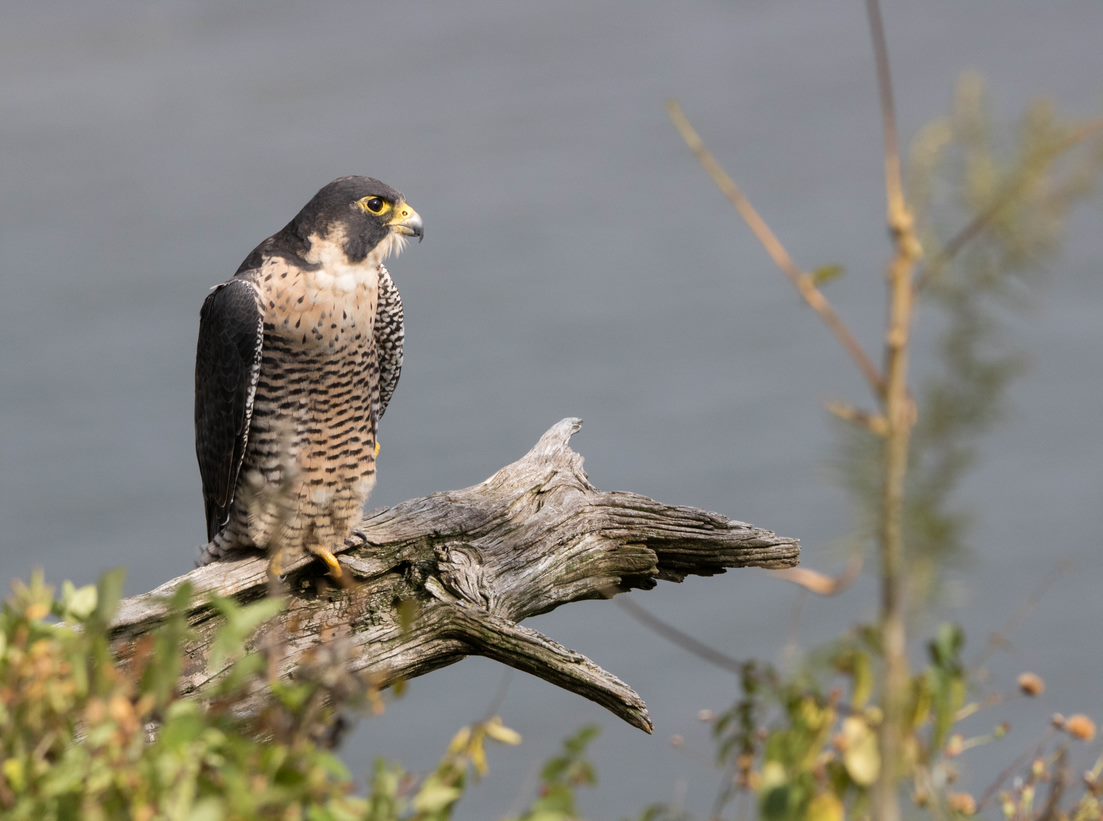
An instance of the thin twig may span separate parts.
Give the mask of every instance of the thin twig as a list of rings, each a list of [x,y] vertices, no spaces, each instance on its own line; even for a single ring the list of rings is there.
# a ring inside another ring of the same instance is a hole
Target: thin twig
[[[821,318],[853,360],[877,397],[882,397],[884,388],[882,376],[874,362],[865,352],[846,324],[838,315],[824,294],[816,285],[812,277],[796,264],[783,245],[735,182],[707,148],[677,101],[667,102],[667,111],[673,123],[692,152],[720,190],[736,209],[775,264],[793,285],[804,300]]]
[[[870,28],[875,60],[884,142],[884,158],[887,199],[888,223],[893,231],[899,233],[910,227],[909,211],[905,202],[891,72],[884,29],[878,0],[867,0],[867,16]]]
[[[798,658],[800,649],[800,628],[808,591],[803,589],[795,598],[790,615],[786,641],[781,654],[783,661],[787,668],[791,669],[793,666],[792,662]]]
[[[828,401],[824,406],[827,411],[841,420],[858,426],[879,437],[885,436],[887,432],[887,421],[883,415],[862,410],[848,404],[836,401]]]
[[[833,597],[843,592],[851,586],[860,575],[863,565],[863,558],[859,555],[855,555],[848,563],[846,568],[839,575],[834,577],[806,568],[792,568],[774,571],[768,571],[777,579],[795,584],[803,589],[822,597]]]
[[[500,715],[501,707],[507,696],[514,677],[514,671],[508,668],[503,671],[497,690],[495,694],[484,713],[483,723],[489,722],[495,716]]]
[[[1057,750],[1053,764],[1053,774],[1050,785],[1050,789],[1047,801],[1038,817],[1038,821],[1055,821],[1059,817],[1059,810],[1062,798],[1071,780],[1067,765],[1068,753],[1067,747],[1062,745]]]
[[[655,616],[625,595],[612,600],[634,618],[657,634],[663,637],[694,655],[724,670],[738,674],[743,673],[744,663],[719,651],[689,634]]]
[[[725,771],[721,775],[722,781],[716,797],[713,803],[709,816],[710,821],[715,821],[721,818],[721,814],[726,806],[730,803],[737,788],[733,772]]]
[[[1022,625],[1048,592],[1059,579],[1070,572],[1069,564],[1065,562],[1058,562],[1035,587],[1018,608],[1013,612],[999,629],[990,635],[982,651],[970,668],[976,670],[984,667],[997,650],[1008,643],[1008,636]]]
[[[1030,167],[1032,162],[1025,162],[1020,171],[1002,185],[993,198],[990,204],[948,240],[916,276],[914,287],[916,291],[921,291],[968,243],[982,232],[1021,192],[1031,178]],[[1064,140],[1047,152],[1051,160],[1055,159],[1078,145],[1103,131],[1103,119],[1088,122],[1074,131]]]
[[[1029,760],[1039,757],[1047,744],[1056,736],[1057,731],[1051,727],[1033,750],[1028,750],[1018,756],[998,774],[981,796],[977,803],[977,811],[983,810],[984,806],[997,792],[1006,780]]]

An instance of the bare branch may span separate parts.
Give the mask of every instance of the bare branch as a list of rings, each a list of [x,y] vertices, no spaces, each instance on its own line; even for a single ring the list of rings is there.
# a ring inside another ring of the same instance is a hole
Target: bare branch
[[[987,802],[993,798],[1010,777],[1023,767],[1029,761],[1040,757],[1048,743],[1057,735],[1057,731],[1050,726],[1035,748],[1025,750],[999,773],[982,794],[977,803],[977,811],[983,810]]]
[[[867,0],[867,13],[874,53],[884,140],[884,158],[888,221],[890,227],[897,235],[911,226],[911,219],[904,192],[891,72],[882,18],[878,0]]]
[[[634,618],[657,634],[687,651],[693,655],[721,669],[738,674],[742,671],[743,663],[663,620],[653,614],[628,597],[617,600],[617,604]]]
[[[883,379],[878,369],[823,293],[816,285],[812,276],[801,269],[793,260],[783,245],[741,190],[708,149],[676,101],[669,101],[667,105],[668,114],[689,148],[720,190],[736,209],[779,269],[793,285],[804,300],[821,318],[853,360],[877,397],[882,397],[884,389]]]
[[[1061,578],[1074,572],[1073,564],[1066,562],[1057,562],[1050,570],[1035,586],[1029,594],[1001,626],[990,635],[970,669],[980,670],[985,667],[997,650],[1006,649],[1010,644],[1010,636],[1021,627],[1039,605],[1043,599]]]
[[[861,555],[856,555],[848,563],[845,569],[838,576],[832,577],[817,571],[805,568],[793,568],[771,571],[771,575],[781,580],[789,582],[822,597],[832,597],[840,594],[853,585],[860,575],[864,564]]]
[[[855,425],[864,429],[877,436],[885,436],[887,432],[887,421],[883,415],[868,412],[838,401],[830,401],[824,404],[827,411],[841,420]]]

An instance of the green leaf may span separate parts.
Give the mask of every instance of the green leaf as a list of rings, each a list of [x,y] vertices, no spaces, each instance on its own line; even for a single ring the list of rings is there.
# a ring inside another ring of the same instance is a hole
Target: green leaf
[[[183,664],[183,643],[187,634],[186,615],[188,605],[192,597],[192,585],[185,583],[175,591],[168,604],[169,615],[164,623],[156,632],[154,654],[154,662],[146,669],[143,679],[143,692],[151,694],[160,709],[164,709],[175,694],[177,683]]]
[[[565,742],[565,748],[568,753],[576,757],[584,753],[587,748],[600,734],[601,730],[597,725],[586,725],[572,737]]]
[[[854,685],[853,700],[853,706],[859,709],[864,707],[873,691],[874,681],[871,659],[865,652],[855,650],[853,658],[853,669],[852,673]]]
[[[396,821],[405,807],[405,802],[400,800],[399,793],[402,778],[404,774],[401,768],[382,759],[376,759],[367,817],[375,821]]]
[[[62,585],[59,616],[65,620],[74,621],[84,621],[95,612],[97,605],[97,588],[93,585],[88,585],[78,588],[66,579]]]
[[[547,761],[542,770],[541,775],[541,779],[546,783],[551,783],[558,782],[566,771],[570,764],[568,759],[561,757],[557,757]]]
[[[932,660],[938,667],[949,670],[955,670],[960,669],[960,655],[965,643],[965,633],[959,625],[945,623],[939,626],[935,639],[929,645],[929,650]]]
[[[845,268],[837,264],[833,264],[819,267],[811,273],[812,283],[818,287],[829,283],[842,277],[845,273]]]
[[[304,707],[316,690],[312,684],[298,683],[291,683],[284,681],[277,681],[272,683],[271,690],[272,694],[289,713],[296,713]]]
[[[422,813],[439,813],[451,806],[463,795],[463,791],[457,787],[443,783],[435,775],[429,777],[418,792],[414,799],[413,804],[415,811]]]
[[[804,789],[798,784],[791,783],[774,788],[766,792],[760,804],[761,818],[765,821],[789,821],[803,817],[800,808],[804,794]]]
[[[194,701],[180,700],[170,706],[158,735],[157,745],[165,749],[182,749],[202,736],[207,725],[206,715]]]
[[[226,616],[228,624],[242,642],[246,640],[263,624],[281,612],[285,605],[287,599],[280,597],[268,597],[243,606],[228,607],[221,611]],[[226,603],[227,599],[220,599],[219,602]]]
[[[930,720],[933,703],[933,696],[931,690],[931,680],[929,676],[917,676],[912,683],[910,695],[910,730],[917,731]]]
[[[239,658],[244,654],[247,642],[258,628],[283,610],[286,599],[279,597],[269,597],[243,606],[229,598],[214,598],[211,603],[213,608],[225,618],[225,624],[221,627],[213,640],[208,665],[210,672],[218,671],[230,661]]]
[[[14,790],[19,791],[24,790],[25,770],[23,760],[14,758],[9,758],[0,765],[0,770],[8,783]]]
[[[94,612],[94,617],[96,621],[104,625],[108,625],[116,612],[121,601],[126,577],[126,568],[117,568],[106,573],[101,577],[96,586],[96,600]]]

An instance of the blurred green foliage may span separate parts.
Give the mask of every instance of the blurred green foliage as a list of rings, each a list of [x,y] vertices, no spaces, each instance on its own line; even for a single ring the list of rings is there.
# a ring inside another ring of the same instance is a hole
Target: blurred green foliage
[[[875,667],[881,662],[877,628],[863,627],[810,655],[801,669],[787,675],[762,662],[746,662],[740,674],[741,696],[729,710],[710,719],[719,766],[725,774],[711,818],[723,818],[739,796],[753,796],[757,818],[826,820],[870,817],[870,790],[881,768],[876,731],[882,717]],[[1060,812],[1050,817],[1084,821],[1101,817],[1103,810],[1103,752],[1079,784],[1071,783],[1065,768],[1070,743],[1094,741],[1094,727],[1088,720],[1077,730],[1071,718],[1056,722],[1050,745],[1037,748],[1017,782],[1007,783],[1010,771],[979,799],[956,788],[963,754],[1004,737],[1007,728],[998,724],[971,738],[961,732],[964,723],[995,703],[1039,694],[1024,682],[1019,692],[971,698],[972,681],[963,657],[966,636],[959,626],[943,624],[928,643],[926,665],[914,672],[909,684],[904,770],[914,804],[937,818],[964,818],[999,805],[1008,819],[1036,819],[1030,808],[1041,788],[1057,794]],[[651,808],[641,819],[680,818],[673,809]]]
[[[308,737],[265,724],[263,718],[251,722],[235,718],[231,709],[211,709],[177,695],[187,629],[183,613],[191,591],[182,588],[172,600],[173,615],[157,634],[139,647],[130,666],[118,667],[110,650],[109,624],[121,596],[123,573],[107,574],[95,588],[76,589],[67,584],[59,597],[38,575],[28,585],[17,584],[0,617],[0,815],[15,819],[133,819],[314,818],[365,818],[366,801],[352,795],[350,777],[337,757]],[[218,638],[222,663],[231,667],[215,697],[226,708],[263,677],[261,657],[240,652],[253,631],[279,608],[280,601],[268,600],[245,606],[224,602],[219,607],[229,617]],[[283,699],[293,703],[315,685],[284,685]]]
[[[15,819],[192,819],[199,821],[258,818],[395,821],[442,821],[449,818],[472,780],[488,773],[486,744],[520,745],[521,737],[495,716],[459,730],[436,769],[422,778],[410,775],[394,764],[379,761],[367,790],[360,787],[331,750],[342,722],[341,711],[373,700],[319,666],[292,680],[270,681],[265,651],[243,651],[257,630],[280,612],[285,603],[275,597],[243,605],[226,598],[211,602],[224,621],[214,640],[208,668],[220,676],[206,703],[180,697],[185,647],[190,634],[186,618],[192,591],[181,587],[169,603],[170,616],[160,629],[137,646],[129,664],[121,665],[112,653],[110,624],[121,598],[123,572],[106,574],[96,587],[76,588],[66,581],[59,595],[37,575],[27,584],[17,582],[0,615],[0,817]],[[597,730],[588,727],[566,742],[564,752],[545,766],[538,795],[518,821],[565,821],[576,816],[575,790],[597,781],[585,753]],[[240,709],[262,687],[274,697],[260,710]]]
[[[1097,192],[1103,168],[1103,140],[1094,134],[1099,123],[1083,124],[1061,119],[1048,101],[1035,102],[1011,128],[996,126],[982,79],[968,74],[959,83],[951,114],[924,127],[913,142],[908,167],[908,196],[926,254],[917,278],[919,320],[912,343],[920,382],[916,395],[918,418],[913,434],[907,486],[906,535],[910,606],[917,613],[945,592],[944,574],[968,559],[970,512],[961,501],[961,483],[978,458],[983,435],[1004,417],[1008,389],[1027,364],[1024,352],[1015,342],[1015,329],[1036,306],[1040,286],[1059,255],[1069,212]],[[842,427],[834,474],[839,484],[848,490],[856,511],[855,545],[864,550],[873,541],[879,513],[883,440],[848,425]]]

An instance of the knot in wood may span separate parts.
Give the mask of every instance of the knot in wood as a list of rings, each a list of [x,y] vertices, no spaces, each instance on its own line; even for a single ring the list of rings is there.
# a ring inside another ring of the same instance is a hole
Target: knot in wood
[[[435,550],[439,577],[447,591],[462,601],[486,610],[492,610],[492,595],[486,580],[485,566],[479,550],[474,545],[453,543],[449,545],[440,545]]]

